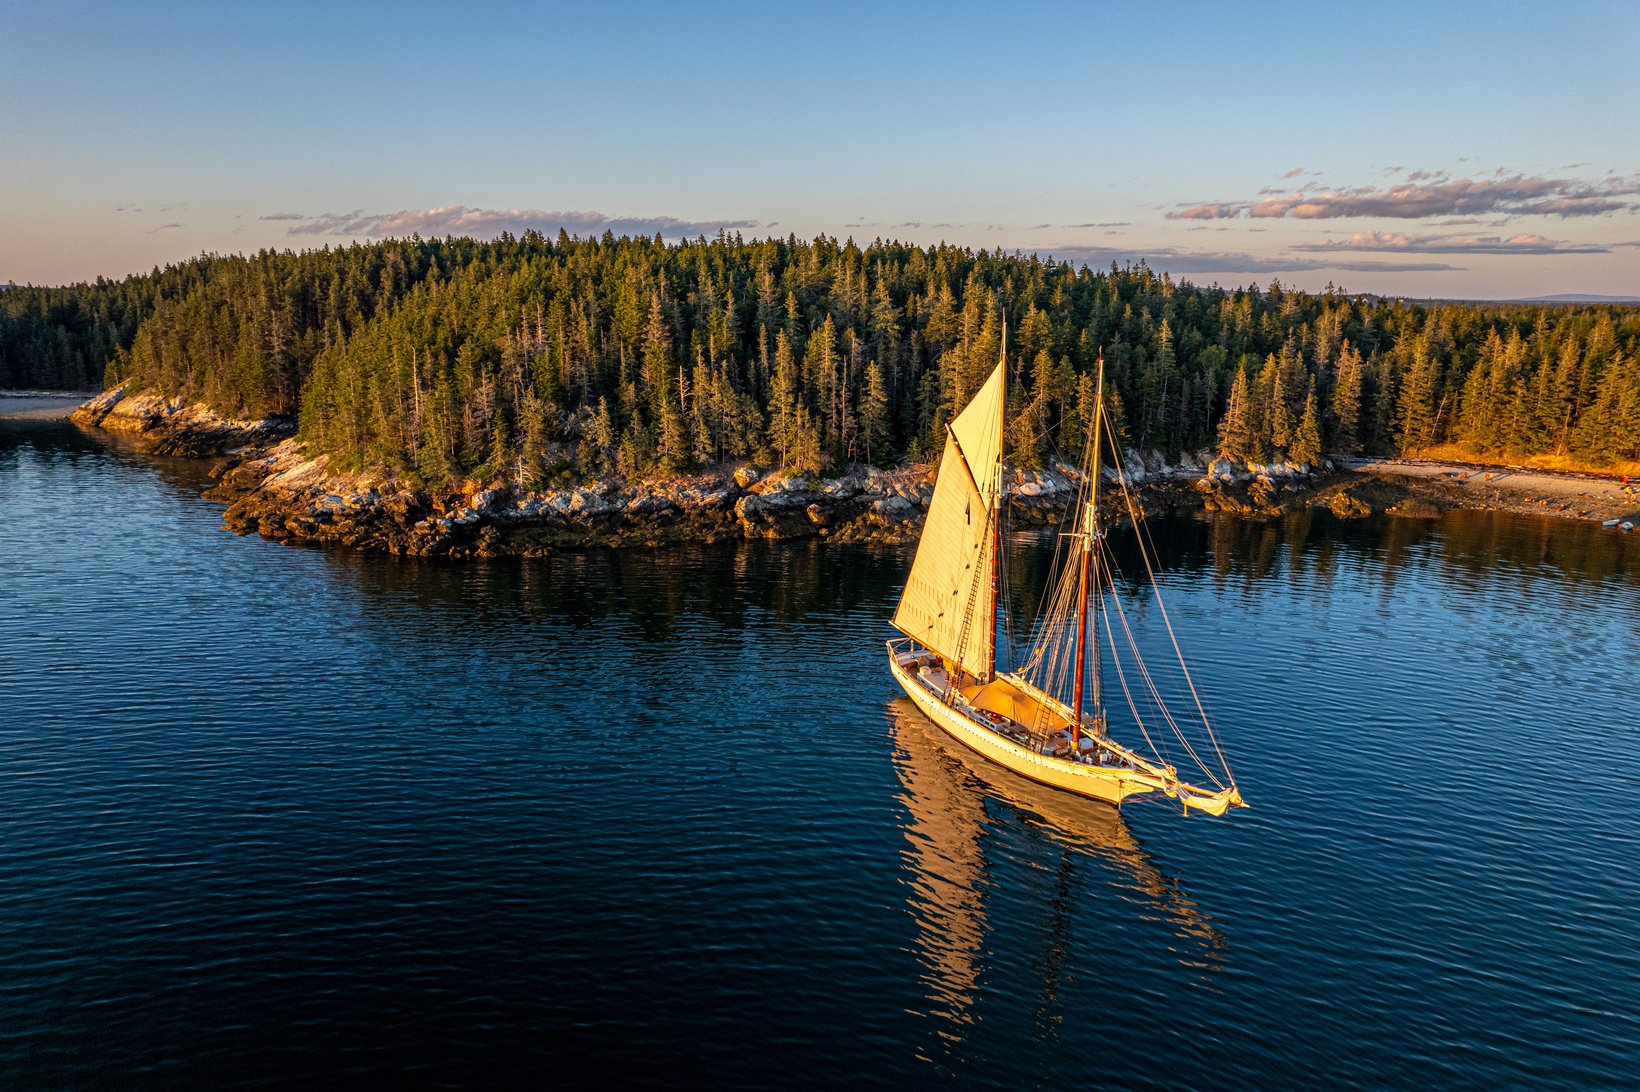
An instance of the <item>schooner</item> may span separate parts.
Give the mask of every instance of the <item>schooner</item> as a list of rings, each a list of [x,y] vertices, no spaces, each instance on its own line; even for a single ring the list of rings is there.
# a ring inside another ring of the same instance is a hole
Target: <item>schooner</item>
[[[1103,442],[1103,361],[1073,529],[1061,535],[1056,570],[1027,655],[1014,671],[997,670],[997,622],[1002,563],[1003,449],[1006,379],[1006,352],[969,404],[947,425],[944,449],[918,549],[892,623],[905,636],[888,641],[890,671],[922,713],[948,734],[986,758],[1035,781],[1119,806],[1130,797],[1153,793],[1215,817],[1244,804],[1181,656],[1177,661],[1206,735],[1200,747],[1161,701],[1154,676],[1144,663],[1114,580],[1115,567],[1105,543],[1098,504]],[[1111,649],[1116,680],[1147,748],[1143,751],[1112,738],[1103,691],[1101,640]],[[1187,782],[1155,741],[1163,724],[1147,725],[1138,710],[1142,696],[1212,788]],[[1156,585],[1140,514],[1112,442],[1116,478]],[[1174,636],[1157,588],[1157,603],[1170,639]],[[1122,643],[1132,654],[1124,664]]]

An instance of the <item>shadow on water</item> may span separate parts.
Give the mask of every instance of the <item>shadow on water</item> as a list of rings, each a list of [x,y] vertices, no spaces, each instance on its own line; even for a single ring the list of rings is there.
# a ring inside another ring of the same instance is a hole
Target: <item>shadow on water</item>
[[[536,624],[579,629],[614,622],[630,627],[644,643],[667,646],[703,623],[731,633],[756,628],[761,638],[800,640],[798,627],[813,620],[858,611],[863,604],[891,603],[903,579],[904,555],[894,550],[830,547],[817,542],[777,543],[734,541],[714,544],[685,544],[652,549],[566,551],[548,558],[445,561],[441,559],[389,558],[325,551],[326,570],[334,580],[353,586],[368,599],[400,604],[484,631],[486,627]]]
[[[1426,519],[1380,515],[1358,520],[1342,520],[1323,510],[1304,509],[1273,519],[1253,519],[1229,514],[1200,512],[1151,520],[1150,533],[1161,572],[1183,576],[1210,570],[1219,580],[1259,586],[1280,572],[1331,577],[1344,557],[1371,561],[1390,585],[1403,567],[1437,562],[1454,573],[1491,578],[1502,566],[1526,579],[1547,578],[1590,584],[1610,583],[1640,585],[1640,537],[1607,530],[1595,523],[1490,511],[1457,509]],[[1142,583],[1143,567],[1131,528],[1113,530],[1110,545],[1131,587]],[[1045,551],[1050,548],[1047,536],[1033,536]],[[1032,569],[1021,586],[1041,580]]]
[[[1016,915],[1022,903],[1039,908],[1043,919],[1030,923],[1025,945],[1031,980],[1033,1036],[1041,1038],[1070,1015],[1062,1006],[1062,983],[1086,968],[1088,958],[1122,957],[1100,925],[1133,912],[1159,925],[1180,966],[1208,976],[1222,967],[1227,943],[1212,921],[1148,855],[1115,808],[1045,788],[982,759],[947,739],[903,697],[887,706],[905,821],[902,857],[907,908],[917,926],[913,947],[921,967],[926,1015],[939,1021],[922,1057],[945,1068],[960,1065],[961,1043],[992,1004],[990,982],[1007,964],[1006,949],[1018,940]]]

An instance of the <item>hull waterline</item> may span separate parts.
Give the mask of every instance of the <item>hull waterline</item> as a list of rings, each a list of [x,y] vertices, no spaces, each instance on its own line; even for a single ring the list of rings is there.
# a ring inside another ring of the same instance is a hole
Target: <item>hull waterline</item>
[[[1093,766],[1037,753],[984,727],[943,701],[913,676],[894,654],[889,652],[891,672],[921,713],[947,734],[979,755],[1031,780],[1117,806],[1130,796],[1166,790],[1162,782],[1142,771]]]

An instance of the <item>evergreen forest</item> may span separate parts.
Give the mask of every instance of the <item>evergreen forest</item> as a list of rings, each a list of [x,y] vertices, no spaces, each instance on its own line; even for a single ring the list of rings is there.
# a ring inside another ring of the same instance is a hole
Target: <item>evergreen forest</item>
[[[1027,467],[1080,452],[1092,404],[1097,362],[1103,354],[1112,422],[1125,446],[1175,455],[1211,447],[1248,462],[1315,463],[1325,453],[1418,453],[1441,447],[1480,459],[1550,456],[1590,468],[1640,460],[1640,307],[1415,303],[1269,287],[1197,288],[1140,265],[1100,270],[1035,257],[941,246],[784,239],[549,238],[533,233],[491,241],[402,239],[333,249],[202,257],[117,281],[0,290],[0,386],[72,389],[127,381],[239,417],[295,416],[302,439],[350,465],[383,464],[431,484],[484,476],[534,483],[619,473],[633,478],[743,460],[810,473],[936,455],[947,423],[995,366],[1007,326],[1011,459]]]

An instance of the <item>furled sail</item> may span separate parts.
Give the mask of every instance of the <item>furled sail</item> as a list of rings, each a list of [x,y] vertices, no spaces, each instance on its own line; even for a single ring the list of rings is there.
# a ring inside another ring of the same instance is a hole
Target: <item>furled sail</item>
[[[995,590],[992,580],[994,526],[998,497],[1005,387],[1004,365],[1000,362],[981,389],[951,424],[918,550],[892,624],[907,635],[958,664],[971,675],[982,676],[991,669],[995,638]]]

